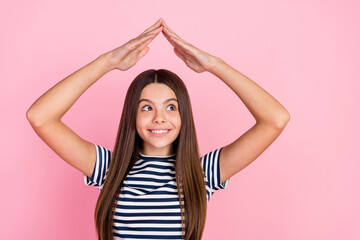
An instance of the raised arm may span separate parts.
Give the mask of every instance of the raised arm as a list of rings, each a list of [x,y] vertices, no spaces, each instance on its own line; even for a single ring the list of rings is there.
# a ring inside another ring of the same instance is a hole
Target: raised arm
[[[290,118],[290,116],[286,109],[273,97],[254,82],[227,64],[223,60],[218,59],[210,72],[214,74],[233,90],[249,110],[256,120],[255,125],[242,135],[234,142],[224,147],[221,152],[220,157],[221,181],[224,181],[239,171],[247,166],[252,162],[271,145],[280,134],[287,124]]]
[[[221,152],[219,161],[221,182],[223,182],[244,168],[257,158],[261,153],[265,151],[280,134],[285,127],[290,118],[288,111],[273,97],[254,82],[230,66],[221,59],[211,55],[193,46],[182,39],[163,22],[163,33],[173,47],[175,54],[185,62],[187,66],[198,73],[207,71],[215,75],[234,91],[256,120],[256,124],[232,143],[224,147]]]
[[[132,67],[142,57],[149,51],[148,45],[162,29],[161,23],[163,19],[158,19],[160,20],[137,37],[131,40],[120,47],[101,55],[93,61],[70,75],[55,85],[36,100],[27,111],[26,116],[32,127],[41,139],[58,155],[68,163],[88,176],[91,177],[94,168],[96,157],[96,150],[94,144],[83,139],[62,122],[61,119],[64,115],[83,93],[93,84],[105,74],[114,69],[118,69],[124,71]]]

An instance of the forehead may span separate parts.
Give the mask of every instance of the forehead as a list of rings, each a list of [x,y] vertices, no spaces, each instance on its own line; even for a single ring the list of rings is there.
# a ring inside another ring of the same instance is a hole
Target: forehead
[[[154,100],[158,99],[159,100],[163,99],[176,98],[176,95],[172,89],[166,85],[161,83],[150,83],[152,84],[148,84],[142,91],[140,96],[140,100],[143,98],[147,99]]]

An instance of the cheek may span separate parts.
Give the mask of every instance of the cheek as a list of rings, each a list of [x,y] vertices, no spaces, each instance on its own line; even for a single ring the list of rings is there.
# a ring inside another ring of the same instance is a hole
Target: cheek
[[[140,132],[141,134],[141,130],[144,124],[142,118],[138,117],[136,119],[136,129],[139,135]]]
[[[144,131],[144,128],[145,130],[148,124],[151,119],[150,120],[149,116],[140,115],[140,116],[138,115],[136,119],[136,127],[137,131]]]
[[[144,130],[144,127],[142,121],[138,120],[136,122],[136,131],[139,136],[142,140],[143,141],[144,141],[145,133],[143,132],[147,130]]]
[[[179,131],[181,127],[181,119],[179,117],[178,121],[177,125],[178,124]]]
[[[180,131],[181,125],[181,120],[180,116],[174,116],[172,120],[172,121],[176,128]]]

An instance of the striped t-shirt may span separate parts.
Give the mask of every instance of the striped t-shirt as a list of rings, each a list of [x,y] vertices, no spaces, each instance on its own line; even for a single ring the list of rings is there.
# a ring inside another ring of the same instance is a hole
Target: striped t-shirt
[[[125,179],[119,195],[115,211],[113,225],[113,233],[114,239],[134,239],[138,240],[159,239],[182,239],[181,230],[181,218],[180,207],[175,176],[175,155],[165,156],[152,156],[144,155],[140,153],[134,166]],[[200,158],[201,164],[205,177],[207,200],[208,202],[215,191],[221,189],[225,189],[229,182],[230,178],[221,184],[220,180],[219,157],[222,147],[206,154]],[[92,185],[97,187],[101,191],[110,163],[112,153],[107,149],[99,145],[95,144],[97,153],[96,163],[91,178],[84,174],[84,180],[86,185]]]

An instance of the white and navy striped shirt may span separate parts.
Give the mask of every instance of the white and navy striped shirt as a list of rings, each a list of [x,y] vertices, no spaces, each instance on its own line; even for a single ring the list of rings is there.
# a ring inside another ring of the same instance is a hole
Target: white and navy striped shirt
[[[114,215],[113,230],[114,239],[134,239],[138,240],[159,239],[182,239],[181,230],[181,216],[175,174],[175,155],[165,156],[152,156],[144,155],[140,153],[134,166],[125,179],[118,200]],[[208,201],[216,190],[227,188],[230,178],[221,184],[220,180],[219,159],[220,152],[222,148],[220,148],[208,153],[200,158],[205,177],[207,199]],[[97,152],[96,164],[93,172],[90,178],[84,174],[84,180],[86,185],[92,185],[97,187],[101,191],[110,163],[112,153],[104,147],[95,144]]]

